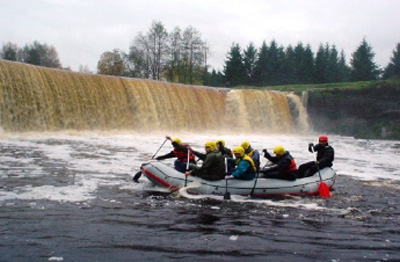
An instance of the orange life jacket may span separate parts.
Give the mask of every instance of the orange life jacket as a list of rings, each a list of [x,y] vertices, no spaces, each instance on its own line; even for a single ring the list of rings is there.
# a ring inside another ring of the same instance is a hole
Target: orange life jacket
[[[173,152],[176,157],[182,162],[187,162],[188,160],[187,158],[188,154],[186,150],[180,150],[174,149]],[[189,161],[193,163],[195,162],[195,156],[193,152],[190,152],[189,157]],[[183,146],[179,148],[181,148],[185,146],[184,144],[181,145]]]
[[[297,171],[297,166],[295,160],[296,159],[290,158],[291,163],[288,168],[287,167],[284,171],[283,169],[283,172],[287,172],[287,173],[295,171]]]

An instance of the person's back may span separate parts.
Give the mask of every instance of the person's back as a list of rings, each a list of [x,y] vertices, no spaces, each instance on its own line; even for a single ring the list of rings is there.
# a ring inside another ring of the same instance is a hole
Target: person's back
[[[216,141],[217,147],[220,153],[225,157],[233,158],[233,154],[231,150],[227,147],[226,146],[225,141],[220,139]]]
[[[276,146],[274,149],[274,153],[276,156],[272,156],[268,153],[266,149],[263,150],[264,154],[263,156],[275,164],[270,167],[266,167],[262,169],[263,177],[270,178],[275,178],[289,180],[296,180],[297,176],[297,166],[294,158],[290,155],[289,151],[287,151],[281,146]]]
[[[299,178],[310,176],[315,174],[319,170],[324,168],[333,166],[334,156],[334,149],[328,143],[328,136],[319,136],[319,142],[316,146],[311,142],[308,147],[308,151],[312,153],[317,152],[316,160],[307,162],[299,166],[298,175]]]
[[[326,141],[326,144],[321,144],[321,143],[314,146],[314,149],[317,153],[317,158],[318,164],[320,169],[327,167],[331,167],[333,166],[334,156],[334,150]]]
[[[240,147],[236,147],[233,151],[235,157],[236,158],[229,161],[235,161],[237,166],[231,173],[232,178],[242,179],[247,180],[253,180],[256,174],[257,168],[252,158],[245,154],[244,148],[241,145]]]
[[[258,172],[260,165],[260,155],[257,149],[252,148],[251,144],[247,141],[243,141],[241,145],[244,149],[246,154],[253,159],[253,160]]]
[[[175,157],[177,158],[174,162],[174,166],[177,171],[182,172],[182,173],[186,171],[187,162],[189,161],[189,163],[195,164],[195,155],[191,152],[188,149],[186,144],[183,144],[181,140],[178,138],[171,139],[168,135],[166,138],[170,140],[174,150],[164,155],[157,157],[156,160],[162,160]],[[188,157],[188,151],[189,151],[189,160]]]
[[[219,152],[216,147],[215,142],[206,142],[206,154],[205,158],[201,167],[193,170],[189,172],[186,172],[187,175],[191,175],[195,176],[200,177],[206,180],[219,180],[224,178],[225,174],[225,163],[224,158]]]

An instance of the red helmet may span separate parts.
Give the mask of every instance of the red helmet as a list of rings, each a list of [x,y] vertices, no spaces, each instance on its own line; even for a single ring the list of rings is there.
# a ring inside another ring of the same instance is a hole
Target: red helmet
[[[328,142],[328,137],[326,136],[320,136],[319,138],[319,142]]]

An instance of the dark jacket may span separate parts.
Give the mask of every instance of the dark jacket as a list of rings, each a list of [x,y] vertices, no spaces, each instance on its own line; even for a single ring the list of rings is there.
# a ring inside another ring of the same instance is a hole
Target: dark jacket
[[[219,180],[224,178],[225,174],[225,164],[224,157],[220,154],[218,150],[216,150],[206,154],[205,158],[201,167],[193,170],[192,172],[191,170],[191,175],[195,176],[200,177],[206,180]]]
[[[295,180],[297,177],[297,166],[294,159],[287,150],[284,155],[280,156],[271,156],[268,152],[264,152],[264,157],[274,163],[274,165],[270,167],[264,172],[264,170],[261,171],[266,175],[263,177],[280,178],[278,179]]]
[[[317,157],[318,165],[320,169],[327,167],[331,167],[333,166],[334,156],[334,150],[331,146],[327,144],[324,146],[323,146],[320,144],[315,145],[310,144],[308,149],[311,153],[316,152],[317,152]]]
[[[297,167],[293,157],[290,155],[289,151],[286,151],[284,155],[277,157],[279,156],[271,156],[267,151],[264,156],[269,160],[275,164],[275,165],[270,168],[269,170],[273,171],[274,170],[278,170],[281,172],[289,172],[296,171],[297,169]]]
[[[233,156],[232,150],[228,148],[223,146],[219,146],[218,149],[221,155],[225,156],[223,157],[228,157],[232,158]]]
[[[157,157],[156,160],[162,160],[176,157],[179,161],[183,162],[187,162],[187,154],[188,150],[185,146],[181,145],[177,145],[179,146],[174,147],[174,150],[164,155]],[[194,163],[195,163],[195,155],[191,152],[189,156],[189,162]]]

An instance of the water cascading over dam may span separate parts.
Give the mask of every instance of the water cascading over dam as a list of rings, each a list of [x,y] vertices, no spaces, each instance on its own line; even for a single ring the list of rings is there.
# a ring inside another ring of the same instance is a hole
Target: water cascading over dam
[[[306,112],[298,96],[281,92],[258,90],[225,89],[185,85],[158,81],[76,73],[67,71],[34,66],[15,62],[0,60],[0,127],[8,132],[79,130],[131,130],[148,132],[153,131],[181,131],[200,132],[213,131],[267,133],[280,133],[303,132],[308,128]]]

